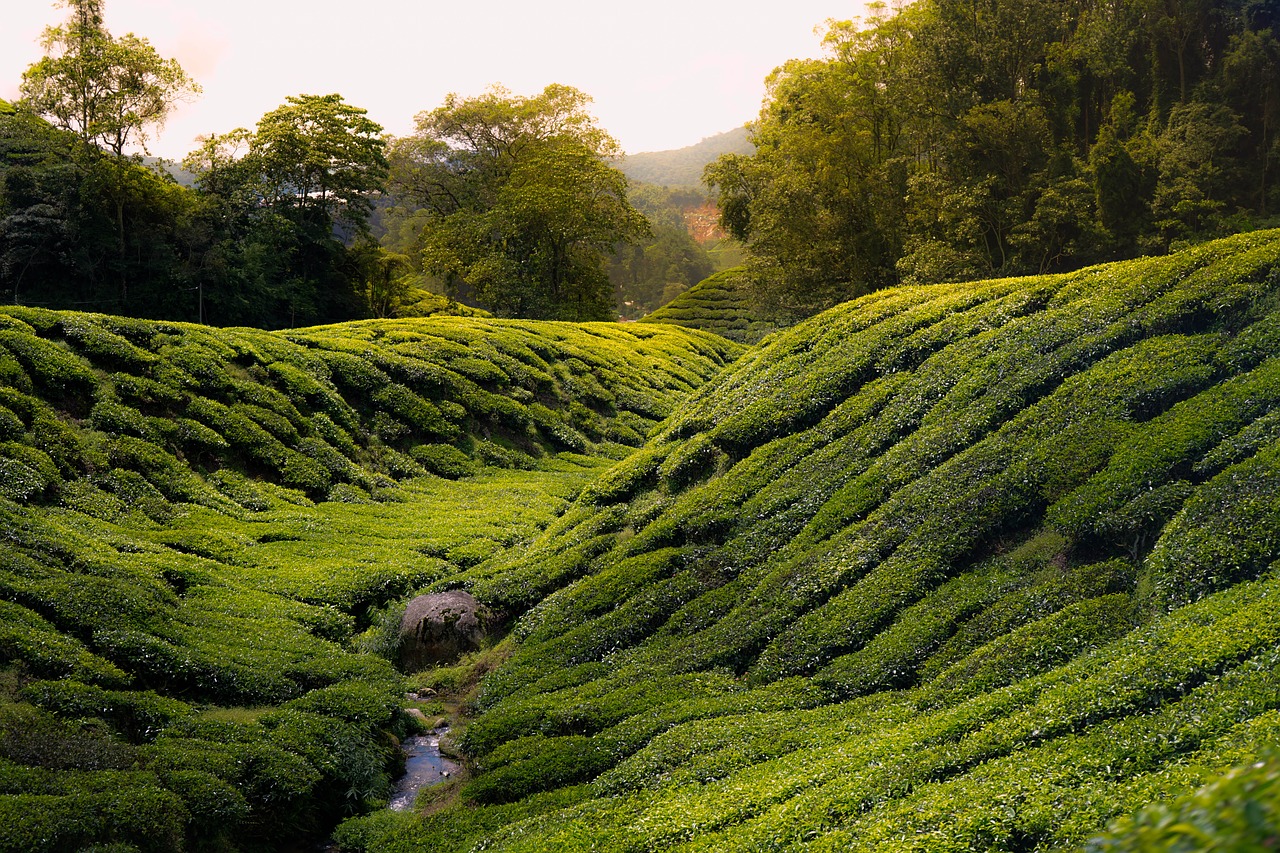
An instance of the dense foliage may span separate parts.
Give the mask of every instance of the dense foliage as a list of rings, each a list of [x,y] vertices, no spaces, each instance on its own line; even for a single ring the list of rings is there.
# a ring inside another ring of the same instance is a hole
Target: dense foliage
[[[367,316],[367,289],[376,263],[335,235],[336,224],[362,234],[374,193],[386,175],[381,128],[336,96],[302,96],[265,115],[254,134],[241,130],[209,140],[190,164],[201,180],[193,193],[125,152],[163,120],[175,102],[199,89],[174,61],[161,59],[146,41],[131,34],[118,39],[104,29],[102,0],[66,0],[70,20],[45,32],[46,56],[24,74],[21,105],[0,109],[0,298],[14,303],[112,311],[122,314],[268,326],[295,325],[299,322]]]
[[[702,194],[692,190],[670,190],[652,185],[638,184],[631,187],[628,200],[649,221],[650,235],[634,243],[621,243],[615,246],[608,268],[608,274],[621,315],[629,319],[641,317],[669,302],[714,272],[717,264],[708,251],[694,240],[684,219],[685,211],[708,203]]]
[[[456,296],[502,316],[594,320],[616,318],[615,294],[605,268],[612,251],[650,233],[648,223],[628,201],[626,176],[609,164],[618,146],[585,111],[589,97],[567,86],[551,85],[536,97],[517,97],[497,88],[478,98],[450,97],[442,107],[419,115],[417,134],[388,144],[381,127],[337,94],[295,96],[262,117],[255,127],[209,136],[182,164],[196,187],[180,187],[162,165],[126,153],[163,122],[174,103],[200,90],[175,61],[161,58],[144,38],[112,36],[103,26],[103,0],[64,0],[69,20],[44,32],[45,57],[26,72],[19,104],[0,103],[0,301],[209,323],[277,328],[366,317],[421,316],[433,290],[442,291],[452,312]],[[654,244],[641,249],[630,266],[671,267],[667,257],[688,250],[665,225]],[[685,263],[678,272],[689,283],[701,277]]]
[[[354,241],[367,215],[367,194],[385,170],[379,128],[335,95],[298,97],[264,117],[256,134],[240,131],[212,140],[190,161],[200,180],[196,190],[178,185],[167,172],[156,171],[135,158],[108,153],[54,127],[22,107],[0,110],[0,300],[17,304],[109,311],[134,316],[275,327],[369,316],[371,282],[376,280],[377,258]],[[229,139],[245,141],[244,152],[233,151]],[[337,173],[328,172],[337,163],[345,164]]]
[[[577,326],[452,318],[364,323],[283,333],[205,327],[29,308],[0,308],[0,850],[18,853],[102,848],[143,851],[293,849],[321,838],[338,818],[383,806],[399,755],[394,739],[416,728],[402,712],[404,680],[362,635],[391,603],[527,539],[553,519],[602,464],[626,454],[687,393],[739,352],[725,340],[669,327]]]
[[[498,87],[474,99],[450,95],[443,106],[417,116],[417,132],[392,144],[390,193],[393,206],[387,215],[388,244],[443,282],[449,295],[465,293],[499,316],[586,320],[612,319],[616,312],[604,263],[615,245],[647,233],[646,219],[628,203],[626,177],[605,161],[617,152],[617,144],[585,110],[590,98],[571,87],[552,85],[535,97],[516,96]]]
[[[1129,841],[1201,833],[1243,843],[1274,835],[1272,776],[1246,770],[1197,796],[1106,829],[1112,819],[1214,782],[1228,767],[1262,763],[1280,738],[1280,513],[1280,359],[1280,234],[1266,231],[1170,255],[1060,275],[884,290],[771,336],[684,403],[643,449],[603,475],[525,551],[495,557],[458,578],[495,606],[522,612],[508,659],[485,679],[478,709],[463,738],[476,770],[459,806],[408,817],[384,815],[345,824],[338,837],[355,850],[969,850],[1128,849]],[[1195,828],[1170,827],[1180,814]]]
[[[1280,17],[1263,2],[1087,2],[920,0],[905,7],[873,5],[868,21],[832,23],[826,35],[827,59],[789,61],[769,78],[766,103],[751,129],[756,153],[723,157],[707,174],[720,193],[725,225],[752,247],[754,279],[762,296],[800,315],[892,283],[927,283],[1072,269],[1093,261],[1167,248],[1206,235],[1231,233],[1275,213],[1280,100]]]

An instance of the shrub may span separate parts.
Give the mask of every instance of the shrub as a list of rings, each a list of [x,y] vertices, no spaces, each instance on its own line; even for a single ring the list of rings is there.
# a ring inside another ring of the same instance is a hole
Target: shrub
[[[92,319],[84,315],[69,315],[61,323],[62,330],[68,339],[74,342],[81,351],[103,366],[123,369],[144,370],[157,360],[155,355],[132,344],[129,340],[99,325]]]
[[[331,717],[371,728],[383,727],[389,724],[399,710],[398,697],[394,694],[376,687],[349,682],[311,691],[305,695],[286,704],[287,708]]]
[[[152,691],[140,692],[112,691],[73,681],[46,682],[34,682],[23,689],[23,696],[34,704],[65,717],[101,717],[111,724],[114,729],[130,741],[137,743],[154,739],[173,720],[192,713],[192,709],[185,703],[158,695]]]
[[[34,336],[10,330],[0,330],[0,347],[6,348],[21,363],[27,374],[46,392],[60,395],[84,392],[96,384],[97,377],[85,362],[62,347]]]
[[[464,453],[451,445],[443,444],[419,444],[410,449],[410,456],[420,464],[429,472],[446,479],[457,479],[474,475],[478,470],[476,463]]]
[[[82,641],[60,631],[51,623],[33,611],[14,603],[0,600],[0,648],[0,660],[21,662],[29,673],[44,677],[71,677],[110,686],[120,686],[128,680],[128,675],[115,665],[91,653]]]
[[[332,481],[330,474],[318,461],[300,453],[286,448],[281,454],[280,478],[284,485],[300,489],[312,494],[322,494],[328,489]]]
[[[129,435],[145,439],[153,438],[156,434],[150,427],[146,418],[134,409],[109,400],[100,400],[93,408],[90,414],[90,423],[95,429],[120,435]]]
[[[477,447],[476,454],[485,464],[503,468],[530,470],[536,467],[536,460],[526,452],[514,447],[505,447],[493,441],[481,441]]]
[[[20,438],[25,431],[25,426],[22,420],[7,407],[0,405],[0,441],[8,441]]]
[[[346,483],[339,483],[330,488],[326,500],[333,502],[351,504],[373,504],[374,502],[368,492],[358,486]]]
[[[48,487],[49,483],[39,472],[21,462],[10,458],[0,457],[0,495],[15,501],[24,502],[35,499]]]
[[[20,794],[0,797],[0,850],[25,852],[87,849],[95,839],[108,838],[118,839],[140,853],[164,853],[182,851],[185,813],[182,802],[176,795],[154,784],[139,784],[130,780],[116,779],[114,787],[63,796]]]
[[[250,806],[237,788],[211,773],[194,770],[172,770],[162,773],[160,777],[164,787],[181,797],[187,817],[187,828],[189,836],[203,843],[238,835],[251,815]]]
[[[1202,788],[1171,803],[1153,803],[1136,814],[1113,821],[1104,832],[1091,839],[1085,849],[1090,853],[1108,853],[1122,851],[1126,853],[1187,853],[1209,849],[1228,851],[1265,850],[1280,846],[1280,778],[1274,757],[1269,754],[1252,763],[1232,769]]]

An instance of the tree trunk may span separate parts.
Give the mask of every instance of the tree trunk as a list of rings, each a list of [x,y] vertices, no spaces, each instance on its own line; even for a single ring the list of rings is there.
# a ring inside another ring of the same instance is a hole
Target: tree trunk
[[[128,303],[128,293],[126,267],[126,248],[124,218],[124,199],[117,197],[116,202],[117,226],[118,250],[120,269],[121,300],[122,306]]]

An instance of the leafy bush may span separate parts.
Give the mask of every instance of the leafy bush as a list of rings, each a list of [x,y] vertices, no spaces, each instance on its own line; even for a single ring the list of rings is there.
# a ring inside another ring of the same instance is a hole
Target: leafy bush
[[[478,470],[478,466],[464,453],[451,445],[443,444],[423,444],[414,446],[409,454],[429,472],[447,479],[457,479],[474,475]]]
[[[1177,851],[1224,850],[1267,850],[1280,845],[1280,779],[1274,758],[1267,756],[1253,763],[1233,769],[1204,787],[1169,804],[1152,804],[1133,816],[1115,820],[1104,833],[1091,839],[1085,849],[1091,853],[1122,851],[1129,853],[1173,853]]]
[[[172,721],[192,713],[192,709],[180,701],[160,696],[153,692],[133,692],[111,691],[73,681],[45,682],[32,683],[23,689],[23,696],[34,704],[64,717],[102,717],[122,736],[135,743],[151,740]]]
[[[47,393],[54,395],[65,395],[83,393],[97,383],[97,377],[85,363],[62,347],[37,337],[10,330],[0,330],[0,347],[6,348],[21,364],[27,375],[33,378],[38,386]]]
[[[96,319],[83,315],[68,315],[61,323],[63,334],[91,359],[107,368],[144,370],[156,361],[156,356],[150,352],[136,346],[124,337],[100,325]]]

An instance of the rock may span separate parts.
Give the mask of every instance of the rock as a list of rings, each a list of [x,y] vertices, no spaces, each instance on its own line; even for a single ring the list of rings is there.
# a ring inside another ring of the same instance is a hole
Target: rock
[[[479,649],[485,634],[483,605],[470,594],[461,589],[419,596],[410,601],[401,624],[401,663],[407,671],[415,671],[434,665],[455,663],[463,653]]]

